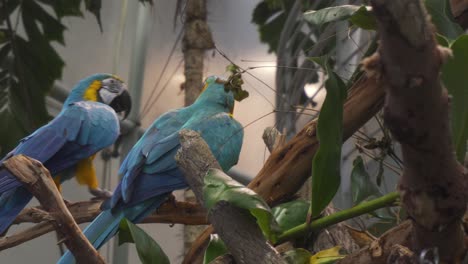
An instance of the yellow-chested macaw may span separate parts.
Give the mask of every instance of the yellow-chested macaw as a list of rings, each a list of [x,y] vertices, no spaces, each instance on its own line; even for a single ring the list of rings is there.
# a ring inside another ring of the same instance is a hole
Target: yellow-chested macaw
[[[116,113],[123,113],[125,119],[131,108],[131,99],[123,81],[116,76],[109,74],[95,74],[80,81],[71,91],[63,106],[62,110],[52,121],[38,129],[30,135],[22,139],[19,143],[2,161],[14,155],[22,154],[40,161],[50,172],[58,185],[66,179],[57,174],[67,169],[75,168],[77,179],[79,183],[88,185],[89,189],[95,193],[100,191],[92,162],[96,152],[113,144],[120,134],[119,118]],[[0,235],[4,232],[30,200],[32,196],[13,175],[4,169],[0,169]]]
[[[187,107],[168,112],[156,119],[130,151],[121,165],[119,172],[123,177],[113,194],[113,196],[102,205],[103,212],[84,230],[84,234],[97,249],[117,233],[120,221],[125,217],[133,222],[137,223],[154,211],[163,203],[172,191],[188,187],[182,171],[178,168],[174,157],[180,146],[179,133],[182,129],[189,129],[199,132],[210,148],[223,170],[227,171],[237,163],[239,156],[243,139],[243,128],[232,116],[234,105],[234,99],[232,91],[226,91],[222,80],[214,76],[206,79],[204,88],[201,94],[193,104]],[[74,263],[74,258],[69,251],[57,263]]]

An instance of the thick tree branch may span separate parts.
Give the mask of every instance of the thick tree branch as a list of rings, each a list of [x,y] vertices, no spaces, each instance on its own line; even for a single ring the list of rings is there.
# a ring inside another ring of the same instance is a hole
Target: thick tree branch
[[[302,186],[309,177],[312,167],[312,160],[318,148],[318,141],[316,137],[316,121],[312,121],[305,126],[299,133],[283,146],[273,151],[256,177],[248,186],[250,188],[256,192],[272,206],[286,200],[291,199]],[[351,88],[347,99],[344,106],[344,117],[343,121],[344,131],[343,140],[346,140],[380,110],[384,100],[384,91],[381,87],[381,84],[375,76],[370,77],[363,75]],[[186,256],[183,263],[197,263],[203,256],[204,248],[209,240],[210,235],[214,230],[209,226],[197,239]]]
[[[141,223],[164,223],[173,224],[196,225],[204,225],[208,224],[206,210],[198,204],[186,202],[172,201],[168,201],[161,206],[158,210],[143,220]],[[25,208],[15,220],[12,224],[29,223],[38,223],[38,224],[14,234],[0,238],[0,251],[13,247],[53,231],[54,227],[51,221],[53,219],[51,215],[41,207]],[[93,221],[95,217],[101,213],[100,205],[103,202],[94,200],[92,201],[85,201],[73,203],[67,206],[76,223],[79,224]]]
[[[209,219],[212,224],[226,245],[228,249],[234,257],[237,263],[285,263],[278,253],[268,242],[263,235],[254,218],[245,210],[233,206],[227,202],[221,201],[209,212]],[[200,203],[203,204],[203,179],[209,168],[213,168],[222,169],[212,154],[208,146],[203,140],[199,134],[193,131],[184,130],[180,134],[181,147],[176,156],[177,163],[184,173],[187,181],[194,193]]]
[[[410,248],[418,255],[423,249],[438,248],[441,260],[450,263],[455,263],[465,251],[464,234],[461,221],[467,205],[466,180],[466,169],[456,161],[451,138],[449,111],[449,97],[440,79],[440,69],[449,52],[437,46],[434,34],[434,27],[430,22],[421,0],[394,1],[374,0],[372,6],[377,19],[380,36],[379,52],[367,60],[369,71],[377,73],[386,85],[386,99],[384,115],[386,124],[395,138],[400,142],[404,161],[404,170],[399,186],[402,197],[402,204],[413,221],[413,238]]]
[[[103,259],[85,237],[76,223],[68,210],[47,169],[38,161],[34,160],[22,155],[11,157],[3,163],[6,169],[12,173],[40,202],[43,207],[53,218],[52,222],[55,228],[60,234],[64,238],[64,242],[68,248],[73,254],[79,263],[105,263]]]
[[[197,203],[184,202],[178,201],[169,201],[163,204],[162,204],[160,208],[142,221],[141,223],[164,223],[173,224],[196,225],[205,225],[208,223],[206,214],[206,210]],[[93,221],[95,217],[101,213],[100,204],[101,206],[102,201],[96,200],[78,202],[68,205],[68,209],[77,223],[79,224]],[[14,224],[27,223],[39,223],[45,221],[49,221],[51,218],[50,214],[45,211],[40,207],[25,208],[17,217],[13,223]]]

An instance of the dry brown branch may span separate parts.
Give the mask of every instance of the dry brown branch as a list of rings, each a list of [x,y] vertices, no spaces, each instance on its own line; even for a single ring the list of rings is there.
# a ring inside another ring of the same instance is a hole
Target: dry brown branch
[[[233,206],[227,202],[221,201],[216,204],[211,210],[209,214],[209,219],[237,263],[285,263],[278,253],[269,243],[263,235],[254,218],[248,211]],[[189,185],[200,203],[203,204],[203,179],[209,168],[222,169],[212,154],[208,146],[197,132],[185,130],[180,133],[181,147],[176,155],[176,161],[182,170]]]
[[[298,134],[283,146],[275,150],[269,157],[261,170],[255,178],[248,186],[250,188],[256,192],[271,205],[277,204],[285,200],[291,199],[294,195],[303,185],[310,175],[313,157],[317,151],[318,143],[316,136],[316,121],[312,121],[305,126]],[[347,139],[373,116],[378,112],[383,104],[384,98],[384,90],[380,87],[381,85],[375,76],[369,77],[364,75],[354,84],[350,91],[344,106],[344,120],[343,118],[344,131],[343,140]],[[198,263],[202,260],[204,249],[207,244],[210,235],[213,231],[212,227],[208,227],[197,239],[193,244],[186,256],[183,263],[187,264]]]
[[[208,222],[205,209],[198,204],[194,203],[174,201],[168,201],[162,205],[158,210],[143,220],[141,223],[164,223],[173,224],[196,225],[206,225]],[[54,230],[53,223],[49,221],[52,220],[52,216],[40,207],[25,208],[15,220],[12,224],[29,223],[38,223],[38,224],[14,234],[0,238],[0,251],[6,249],[13,247],[48,233]],[[100,205],[103,201],[83,201],[79,202],[68,204],[68,209],[74,218],[76,223],[79,224],[93,221],[96,216],[101,213]]]
[[[424,249],[437,248],[442,262],[455,263],[465,251],[464,234],[461,221],[467,205],[466,170],[456,159],[451,137],[449,113],[449,98],[440,78],[441,66],[448,55],[448,51],[438,47],[435,38],[434,27],[431,23],[421,0],[395,1],[375,0],[371,2],[377,19],[380,39],[379,52],[371,58],[377,66],[373,71],[377,71],[385,84],[386,98],[384,113],[385,122],[395,139],[400,142],[405,166],[398,188],[401,192],[402,204],[413,221],[413,241],[408,247],[418,255]]]
[[[262,137],[264,141],[265,144],[270,152],[270,153],[274,151],[276,149],[283,146],[286,142],[286,135],[285,135],[280,132],[274,127],[266,127],[264,131]]]
[[[69,212],[48,170],[38,161],[34,160],[22,155],[18,155],[6,160],[3,164],[7,170],[15,176],[40,202],[43,207],[53,218],[52,223],[57,231],[65,239],[63,240],[67,247],[73,254],[79,263],[105,263],[103,259],[85,237]]]
[[[392,247],[395,245],[401,245],[405,246],[409,244],[412,226],[410,221],[404,221],[399,225],[391,229],[385,233],[379,238],[375,240],[369,245],[337,262],[340,264],[352,264],[357,263],[361,264],[382,263],[387,263],[387,260],[391,252]]]

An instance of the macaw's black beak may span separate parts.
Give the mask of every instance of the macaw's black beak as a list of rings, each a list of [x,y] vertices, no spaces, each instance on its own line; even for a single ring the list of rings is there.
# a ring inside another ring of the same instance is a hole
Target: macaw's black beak
[[[115,97],[110,104],[111,107],[119,114],[123,114],[123,119],[127,118],[131,110],[132,102],[131,104],[131,99],[130,95],[127,90],[124,90],[120,95]]]

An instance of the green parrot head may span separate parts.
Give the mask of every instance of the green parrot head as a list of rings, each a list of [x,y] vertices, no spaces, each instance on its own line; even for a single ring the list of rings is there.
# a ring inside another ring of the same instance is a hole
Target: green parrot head
[[[230,90],[225,90],[225,85],[226,81],[219,77],[215,76],[211,76],[205,79],[203,90],[200,95],[197,99],[194,104],[212,105],[217,106],[221,106],[224,112],[229,113],[232,115],[234,110],[234,102],[235,102],[233,94]]]
[[[79,101],[92,101],[106,104],[113,108],[118,114],[122,114],[125,119],[131,111],[131,99],[125,83],[116,75],[102,73],[100,74],[95,74],[81,80],[72,90],[64,104],[64,108],[70,104]]]

